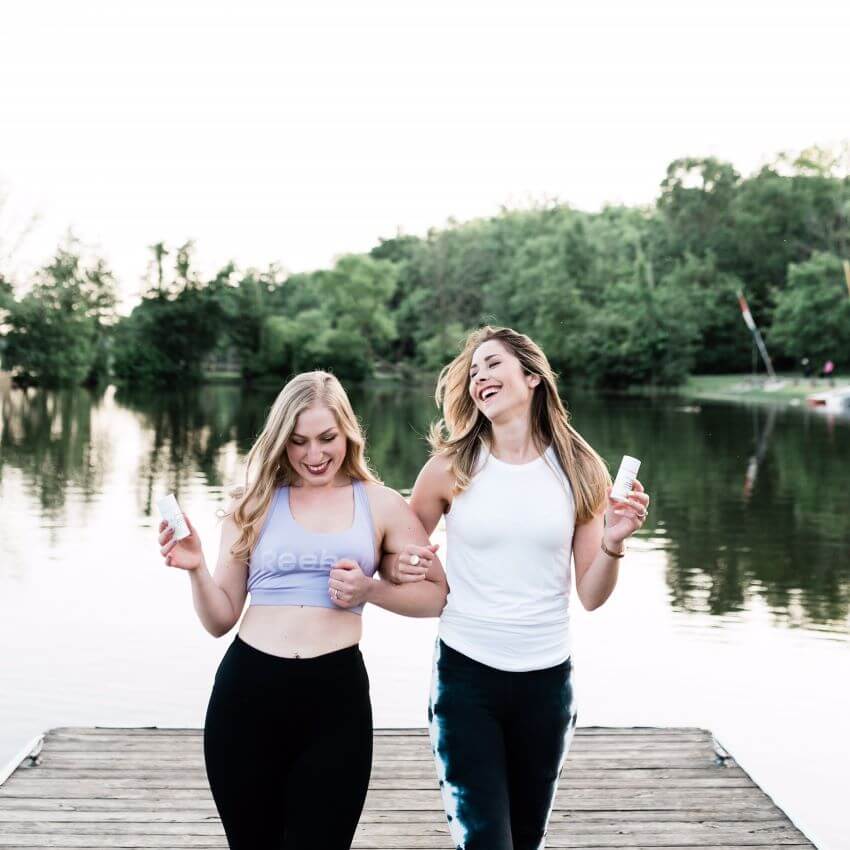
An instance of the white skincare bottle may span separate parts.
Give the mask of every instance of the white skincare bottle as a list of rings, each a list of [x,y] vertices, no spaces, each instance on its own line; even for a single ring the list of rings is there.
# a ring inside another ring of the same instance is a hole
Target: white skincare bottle
[[[173,493],[171,493],[157,500],[157,505],[160,513],[163,518],[174,531],[173,540],[181,540],[187,537],[191,534],[181,510]]]
[[[618,501],[625,501],[631,493],[634,481],[637,476],[641,461],[635,458],[624,454],[611,491],[611,498]]]

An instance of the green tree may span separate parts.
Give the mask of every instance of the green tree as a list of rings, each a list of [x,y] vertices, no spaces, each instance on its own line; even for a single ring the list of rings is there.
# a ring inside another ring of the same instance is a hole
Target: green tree
[[[359,380],[371,374],[376,359],[389,354],[397,330],[388,307],[396,285],[396,268],[391,262],[366,256],[349,255],[339,259],[332,270],[291,276],[275,293],[273,312],[261,319],[257,363],[261,370],[282,377],[298,372],[315,369],[328,369],[344,379]]]
[[[5,369],[4,353],[6,345],[5,335],[10,329],[6,322],[15,299],[13,284],[0,273],[0,370]]]
[[[277,375],[283,378],[295,373],[324,367],[316,365],[315,357],[323,352],[317,345],[317,341],[321,335],[330,329],[329,319],[321,310],[313,309],[300,314],[295,318],[277,315],[266,317],[262,325],[260,341],[259,364],[263,372]]]
[[[155,281],[155,286],[157,293],[164,294],[164,276],[163,263],[166,256],[168,256],[169,252],[164,242],[161,241],[148,247],[153,255],[149,269],[149,275],[153,274],[153,278]]]
[[[175,275],[172,282],[161,286],[159,278],[127,318],[122,319],[116,328],[114,347],[114,375],[120,383],[138,385],[175,385],[182,381],[200,381],[202,377],[202,362],[226,335],[227,323],[226,303],[234,270],[233,264],[228,264],[210,281],[204,285],[191,267],[192,243],[188,242],[178,249],[175,264]],[[159,243],[151,248],[157,258]]]
[[[187,240],[185,243],[178,247],[175,262],[175,284],[178,292],[188,289],[197,288],[200,284],[200,278],[192,267],[195,251],[195,245],[194,240]]]
[[[119,383],[150,385],[177,385],[185,381],[200,381],[202,377],[201,363],[213,349],[224,331],[223,311],[219,302],[203,289],[190,289],[173,299],[156,295],[146,297],[116,328],[114,348],[114,374]]]
[[[396,327],[387,306],[396,287],[396,270],[391,262],[373,259],[367,256],[349,255],[339,259],[331,271],[317,273],[315,280],[321,299],[323,309],[329,317],[334,339],[339,340],[347,336],[363,347],[365,356],[371,361],[377,356],[385,355],[396,335]]]
[[[816,363],[831,359],[839,366],[850,367],[850,301],[845,283],[841,259],[835,255],[819,252],[803,263],[790,265],[787,288],[777,294],[773,322],[768,334],[768,341],[780,347],[794,358],[809,357]]]
[[[276,294],[283,284],[282,272],[279,267],[273,265],[263,272],[251,268],[243,274],[235,287],[223,290],[221,294],[226,323],[227,341],[234,346],[240,358],[243,376],[248,380],[265,371],[262,350],[264,322],[272,315]]]
[[[437,372],[460,351],[463,341],[472,329],[471,327],[464,328],[459,322],[450,322],[442,327],[441,333],[421,342],[419,346],[419,360],[422,366],[431,372]]]
[[[707,158],[687,158],[676,160],[669,165],[655,208],[663,226],[655,231],[656,241],[655,254],[662,261],[672,262],[686,254],[701,256],[710,251],[716,256],[722,266],[735,255],[738,238],[734,228],[730,210],[740,188],[740,174],[729,164],[711,157]]]
[[[755,306],[761,308],[769,304],[769,292],[785,288],[789,264],[804,262],[816,251],[833,252],[844,256],[850,243],[850,182],[812,174],[781,175],[772,167],[766,167],[743,183],[730,211],[737,238],[735,256],[718,265],[734,272],[743,280],[753,297]]]
[[[0,310],[8,310],[14,299],[14,288],[11,282],[0,273]]]
[[[693,369],[698,373],[716,373],[746,369],[751,357],[751,336],[742,320],[736,294],[744,287],[739,277],[729,273],[718,270],[714,255],[709,253],[703,258],[688,254],[673,267],[662,279],[662,284],[681,295],[683,313],[698,327],[699,341],[694,350]]]
[[[49,263],[38,272],[29,293],[19,301],[9,304],[5,359],[9,368],[17,369],[21,373],[22,379],[48,386],[94,383],[106,377],[108,370],[108,335],[114,322],[117,299],[115,279],[104,260],[98,257],[84,258],[81,243],[70,234]]]
[[[439,350],[444,352],[442,360],[448,359],[454,344],[449,328],[458,325],[468,327],[480,324],[484,317],[483,305],[486,297],[486,288],[494,276],[496,265],[496,248],[493,225],[488,222],[474,221],[461,226],[454,223],[444,231],[431,230],[426,239],[407,244],[408,255],[399,272],[399,299],[394,311],[399,332],[400,350],[420,365],[430,368]]]
[[[86,379],[94,362],[96,353],[96,329],[93,320],[83,315],[62,313],[31,292],[13,305],[8,318],[10,329],[7,335],[4,356],[7,368],[18,371],[22,381],[49,387],[80,385]]]

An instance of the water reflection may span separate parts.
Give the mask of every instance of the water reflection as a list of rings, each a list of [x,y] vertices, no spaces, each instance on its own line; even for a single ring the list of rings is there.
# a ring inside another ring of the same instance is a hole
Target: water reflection
[[[675,608],[721,614],[744,610],[755,596],[761,597],[780,621],[795,624],[821,623],[846,631],[850,597],[850,566],[848,552],[850,517],[843,504],[842,484],[850,459],[847,427],[830,427],[828,422],[804,411],[750,408],[724,404],[703,404],[697,413],[667,401],[603,401],[579,398],[573,406],[589,438],[613,465],[622,453],[643,453],[642,479],[654,495],[653,527],[648,532],[660,536],[671,557],[667,579]]]
[[[0,394],[0,481],[6,465],[20,470],[31,492],[36,498],[46,519],[61,517],[67,493],[72,489],[84,502],[92,499],[101,489],[104,476],[108,473],[113,448],[109,435],[92,435],[92,411],[103,398],[86,390],[41,391],[36,389],[14,390],[5,387]]]
[[[610,399],[567,392],[576,425],[615,469],[624,452],[642,458],[642,479],[655,498],[649,524],[643,531],[643,544],[668,551],[667,584],[674,609],[727,616],[747,609],[758,599],[768,607],[776,621],[790,625],[818,625],[835,634],[846,634],[850,599],[850,514],[844,506],[844,480],[850,465],[850,430],[845,422],[829,421],[801,410],[780,410],[705,403],[696,408],[673,400]],[[67,510],[81,508],[99,496],[118,456],[136,463],[136,503],[139,520],[150,525],[155,495],[203,488],[212,500],[220,497],[260,430],[277,389],[247,392],[236,386],[206,386],[187,392],[142,395],[124,392],[5,390],[0,398],[0,484],[13,469],[41,508],[40,525],[51,527],[51,545],[62,550]],[[371,462],[389,486],[409,489],[428,454],[422,437],[435,413],[430,386],[413,389],[384,386],[352,390],[352,401],[366,428]],[[4,502],[13,506],[25,497],[9,485],[3,487]]]

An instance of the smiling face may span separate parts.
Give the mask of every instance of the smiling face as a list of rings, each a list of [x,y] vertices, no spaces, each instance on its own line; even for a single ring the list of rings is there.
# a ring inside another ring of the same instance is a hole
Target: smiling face
[[[287,457],[293,469],[305,485],[312,486],[326,485],[333,482],[344,461],[347,448],[347,438],[338,424],[332,411],[324,405],[317,404],[304,409],[297,417],[294,430],[286,444]]]
[[[473,353],[469,375],[469,392],[477,408],[492,421],[504,416],[530,410],[534,389],[540,382],[539,376],[525,373],[519,360],[510,348],[497,339],[490,339],[478,346]]]

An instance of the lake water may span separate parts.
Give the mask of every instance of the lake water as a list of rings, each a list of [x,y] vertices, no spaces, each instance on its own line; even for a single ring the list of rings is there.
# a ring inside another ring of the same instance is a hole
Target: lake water
[[[615,469],[623,452],[643,458],[641,479],[654,498],[648,524],[630,546],[615,595],[601,609],[588,614],[573,600],[574,650],[580,725],[694,725],[707,727],[820,848],[849,848],[847,763],[850,757],[850,523],[846,488],[850,466],[850,422],[800,410],[578,395],[566,394],[575,425]],[[263,421],[275,392],[243,392],[239,387],[215,386],[179,396],[21,390],[0,393],[0,769],[38,733],[59,725],[201,726],[215,669],[234,632],[218,641],[204,631],[194,613],[187,574],[163,566],[156,540],[155,498],[173,489],[201,534],[209,564],[216,560],[219,530],[215,515]],[[362,648],[370,671],[376,726],[423,726],[436,621],[407,619],[366,607]],[[428,453],[422,436],[435,411],[428,390],[369,389],[351,396],[367,428],[371,462],[390,487],[409,488]]]

